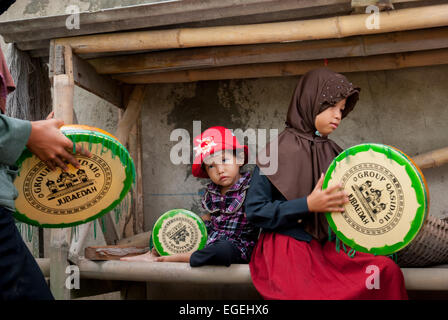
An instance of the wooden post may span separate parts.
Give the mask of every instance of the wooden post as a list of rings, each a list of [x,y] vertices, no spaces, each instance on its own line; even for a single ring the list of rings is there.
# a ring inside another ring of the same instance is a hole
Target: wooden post
[[[50,249],[50,288],[55,298],[59,300],[69,300],[71,297],[70,291],[66,286],[68,259],[69,246],[71,234],[71,228],[55,229],[51,230]],[[73,96],[74,92],[73,69],[71,65],[72,61],[71,57],[72,51],[69,46],[65,46],[64,51],[65,74],[57,74],[53,76],[53,109],[55,113],[55,118],[63,120],[65,124],[70,124],[73,120]]]
[[[128,236],[126,232],[128,224],[132,219],[132,233],[138,233],[143,231],[143,217],[141,167],[141,122],[140,115],[145,92],[145,86],[137,85],[134,88],[129,98],[125,111],[120,117],[118,126],[115,135],[123,145],[128,146],[136,168],[136,184],[134,187],[133,201],[134,205],[128,209],[129,211],[125,212],[124,216],[126,217],[122,226],[120,226],[121,233],[124,237]]]
[[[128,142],[129,133],[133,127],[136,123],[141,111],[142,103],[145,91],[145,87],[140,85],[136,85],[132,93],[122,119],[120,121],[115,135],[124,146]]]

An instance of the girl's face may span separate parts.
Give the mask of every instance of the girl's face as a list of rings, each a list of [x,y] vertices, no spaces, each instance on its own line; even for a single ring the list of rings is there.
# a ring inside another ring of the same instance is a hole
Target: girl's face
[[[240,173],[240,167],[242,166],[241,155],[244,157],[244,153],[239,154],[238,162],[232,151],[228,152],[222,152],[216,153],[205,159],[204,160],[205,169],[211,180],[216,184],[221,186],[221,193],[223,194],[232,186],[238,181],[241,176]]]
[[[323,136],[327,136],[336,130],[340,123],[342,118],[342,112],[345,108],[346,99],[343,99],[333,106],[328,108],[322,112],[317,115],[315,121],[315,127]]]

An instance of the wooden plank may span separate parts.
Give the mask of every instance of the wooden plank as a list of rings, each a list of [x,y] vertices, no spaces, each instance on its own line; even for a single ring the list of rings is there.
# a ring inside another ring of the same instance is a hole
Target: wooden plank
[[[338,13],[335,6],[344,6],[346,13],[350,8],[350,2],[346,0],[225,0],[218,1],[207,0],[184,0],[181,6],[176,2],[146,4],[121,8],[106,9],[96,12],[81,12],[79,16],[81,29],[67,29],[65,23],[69,15],[62,15],[43,18],[23,19],[0,23],[0,31],[6,42],[29,41],[111,32],[149,28],[197,22],[213,21],[214,26],[219,20],[235,17],[241,17],[246,24],[272,21],[272,15],[278,12],[287,13],[293,11],[295,19],[301,18],[301,10],[305,10],[315,7],[321,7],[321,11],[329,5],[334,15]],[[258,15],[257,20],[250,20],[254,15]],[[284,15],[276,19],[285,19]]]
[[[61,45],[55,45],[54,48],[54,62],[52,70],[53,70],[54,75],[56,75],[65,74],[65,70],[64,55],[65,47]]]
[[[144,196],[143,183],[143,168],[142,141],[143,137],[142,132],[142,124],[141,117],[139,117],[135,126],[136,130],[136,138],[137,146],[135,164],[136,162],[136,180],[135,203],[135,216],[136,220],[135,223],[136,227],[135,234],[140,233],[144,231],[144,204],[143,200]]]
[[[76,55],[73,55],[73,63],[74,61],[73,69],[74,81],[76,85],[94,94],[120,108],[123,108],[122,91],[119,83],[116,81],[106,76],[97,74],[96,70],[89,64]]]
[[[114,212],[110,211],[101,218],[100,221],[105,224],[103,227],[104,230],[103,233],[106,244],[111,245],[113,245],[117,243],[121,237],[118,227],[114,221]]]
[[[394,54],[389,54],[364,57],[343,58],[323,60],[315,60],[292,62],[272,63],[245,65],[194,70],[161,73],[145,75],[127,75],[125,76],[119,75],[113,77],[119,80],[131,84],[191,82],[207,80],[242,79],[252,78],[275,77],[301,75],[312,69],[321,67],[326,65],[336,72],[353,72],[400,69],[402,68],[446,64],[448,64],[448,50],[446,49]]]
[[[358,7],[366,7],[370,5],[377,5],[377,4],[382,1],[376,0],[351,0],[351,5],[353,8]],[[425,1],[423,0],[388,0],[389,2],[393,4],[398,3],[410,2]]]
[[[448,4],[443,5],[397,10],[380,14],[381,22],[381,28],[377,29],[364,27],[367,15],[356,15],[298,21],[279,22],[275,23],[202,28],[184,28],[165,30],[126,32],[122,33],[75,37],[57,39],[55,43],[62,44],[69,43],[75,52],[80,53],[103,52],[117,52],[127,50],[148,50],[216,46],[251,44],[288,42],[293,41],[341,38],[359,35],[375,34],[435,27],[448,26]]]
[[[128,139],[129,133],[140,115],[143,100],[145,92],[145,86],[135,86],[130,98],[129,102],[124,113],[123,118],[119,121],[117,129],[115,135],[122,144],[126,145]]]
[[[412,158],[413,160],[417,165],[420,169],[424,169],[438,167],[448,163],[448,147],[444,147],[446,148],[442,148],[435,150],[419,155],[415,156]]]
[[[130,237],[121,239],[118,243],[119,245],[136,246],[145,246],[149,245],[150,240],[152,232],[148,231],[149,232],[143,232]]]
[[[428,30],[418,30],[375,35],[365,36],[358,36],[341,39],[320,40],[277,44],[249,45],[183,49],[141,54],[130,56],[126,55],[88,60],[87,62],[91,64],[99,74],[138,73],[151,73],[226,66],[234,65],[288,61],[311,60],[373,55],[402,52],[448,48],[448,28],[435,28]]]
[[[123,257],[128,257],[143,254],[149,251],[149,247],[141,247],[121,245],[115,245],[111,246],[92,246],[85,248],[84,255],[86,259],[91,260],[118,260]]]

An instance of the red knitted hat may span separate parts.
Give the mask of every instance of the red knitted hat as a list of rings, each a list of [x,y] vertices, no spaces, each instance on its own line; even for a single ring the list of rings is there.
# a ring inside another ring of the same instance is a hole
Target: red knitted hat
[[[243,149],[245,154],[244,164],[246,164],[248,159],[248,147],[246,146],[240,145],[237,139],[230,130],[224,127],[219,126],[215,127],[212,127],[206,130],[202,133],[193,139],[195,154],[192,169],[193,176],[200,178],[209,178],[208,174],[202,167],[203,160],[218,151],[227,150]]]

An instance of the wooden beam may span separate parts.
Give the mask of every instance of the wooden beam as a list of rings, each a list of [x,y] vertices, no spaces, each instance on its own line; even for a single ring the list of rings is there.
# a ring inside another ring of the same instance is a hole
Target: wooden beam
[[[193,48],[149,53],[92,59],[87,61],[92,65],[99,74],[138,73],[150,73],[225,66],[247,64],[307,60],[327,59],[347,57],[377,55],[391,53],[448,48],[448,28],[427,29],[365,36],[358,36],[341,39],[319,40],[289,43],[233,46],[229,46],[206,48]]]
[[[313,14],[327,10],[335,15],[341,12],[341,7],[347,14],[350,10],[350,2],[345,0],[223,0],[218,1],[212,0],[185,0],[180,6],[178,1],[145,4],[120,8],[105,9],[95,12],[79,12],[80,29],[68,29],[65,21],[69,18],[67,14],[42,18],[24,19],[16,20],[0,23],[1,33],[6,42],[32,41],[65,37],[140,29],[155,28],[163,26],[196,23],[211,23],[215,25],[232,18],[239,18],[247,24],[271,21],[275,18],[284,19],[288,17],[287,12],[293,12],[289,17],[294,19],[308,17]],[[320,10],[308,12],[313,8],[318,8]],[[276,18],[277,13],[284,13]]]
[[[121,239],[121,240],[117,243],[121,245],[136,246],[149,246],[149,244],[152,232],[150,231],[146,232],[140,233],[130,237]]]
[[[419,155],[413,157],[413,161],[418,165],[420,169],[424,169],[438,167],[443,165],[444,164],[448,163],[448,147],[444,147],[446,148],[442,148],[435,150]]]
[[[123,108],[123,102],[121,86],[118,82],[106,76],[98,74],[92,66],[76,55],[73,55],[73,62],[74,60],[73,69],[74,81],[76,85],[94,94],[120,108]]]
[[[126,145],[128,139],[129,133],[134,125],[136,124],[137,120],[140,115],[140,113],[145,92],[145,87],[137,85],[134,89],[131,95],[130,99],[123,116],[118,125],[115,135],[122,144]]]
[[[124,245],[113,245],[109,246],[93,246],[85,248],[85,252],[84,257],[90,260],[119,260],[123,257],[129,257],[138,255],[143,254],[149,251],[149,247],[147,246],[140,247]]]
[[[242,79],[252,78],[275,77],[301,75],[312,69],[328,65],[328,67],[337,72],[354,72],[398,69],[410,67],[415,67],[435,65],[448,64],[448,49],[434,50],[406,53],[371,56],[322,60],[316,60],[292,62],[272,63],[245,65],[205,69],[171,72],[142,75],[117,75],[112,77],[126,83],[133,84],[165,83],[190,82],[209,80]]]
[[[382,1],[376,0],[351,0],[351,5],[353,8],[358,7],[366,7],[370,5],[377,5],[377,4]],[[389,0],[391,4],[400,3],[410,2],[425,1],[423,0]]]
[[[366,28],[366,21],[370,14],[365,14],[299,21],[295,21],[248,25],[201,28],[185,28],[166,30],[129,32],[86,36],[56,39],[56,44],[63,44],[69,43],[77,53],[106,52],[114,52],[134,50],[170,49],[178,48],[268,43],[336,38],[340,38],[358,35],[374,34],[434,27],[448,26],[448,4],[443,5],[406,9],[380,13],[381,27],[377,29],[373,28]]]

